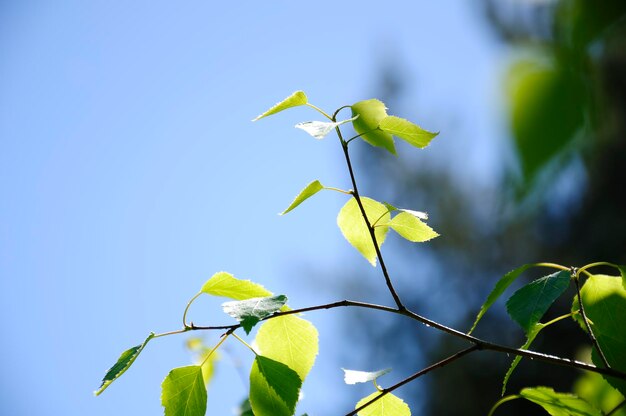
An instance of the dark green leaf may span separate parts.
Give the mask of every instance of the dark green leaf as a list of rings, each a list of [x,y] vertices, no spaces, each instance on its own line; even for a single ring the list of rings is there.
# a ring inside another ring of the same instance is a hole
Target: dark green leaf
[[[559,296],[566,290],[569,285],[570,279],[570,271],[560,271],[536,280],[528,284],[516,291],[506,303],[507,312],[524,330],[528,334],[540,320],[548,309]]]
[[[254,416],[254,414],[251,407],[250,402],[248,398],[247,398],[242,401],[242,402],[239,406],[239,407],[236,411],[235,415],[238,416]]]
[[[501,395],[504,396],[508,382],[513,373],[520,362],[523,356],[517,355],[514,359],[512,363],[504,377],[502,386]],[[536,324],[529,332],[527,335],[527,340],[521,348],[526,350],[530,348],[531,344],[539,333],[545,326],[541,324]]]
[[[602,416],[602,412],[594,407],[584,400],[575,395],[567,393],[559,393],[548,387],[535,387],[521,389],[520,396],[540,406],[552,416]]]
[[[155,333],[150,333],[150,334],[143,343],[127,350],[123,352],[115,364],[109,369],[105,375],[99,388],[94,393],[96,396],[101,394],[109,385],[123,374],[132,364],[150,340],[154,337]]]
[[[620,277],[603,275],[593,275],[587,279],[581,290],[581,295],[586,315],[589,319],[591,328],[607,360],[612,368],[621,371],[626,371],[626,327],[624,319],[626,315],[626,291],[622,285]],[[606,376],[606,380],[623,394],[626,395],[626,381]],[[594,348],[592,359],[595,365],[602,367],[602,362]],[[578,302],[574,300],[573,310],[578,311],[579,307]],[[587,327],[578,319],[585,331]]]
[[[534,264],[526,264],[509,272],[502,277],[496,284],[494,288],[488,296],[487,299],[482,306],[477,316],[473,325],[468,334],[472,333],[480,320],[487,311],[504,292],[516,279],[518,276],[526,270],[534,266]]]
[[[322,184],[321,184],[319,180],[315,180],[307,185],[296,197],[286,210],[279,214],[283,215],[289,212],[295,208],[303,202],[324,188]]]
[[[299,392],[302,382],[297,373],[284,364],[266,357],[260,355],[255,358],[250,375],[250,403],[255,416],[292,416],[295,411],[296,404],[298,400]]]
[[[287,301],[287,297],[283,295],[277,295],[279,296],[247,299],[248,300],[227,302],[222,305],[224,312],[236,319],[240,322],[247,335],[255,325],[261,320],[271,315],[280,310]]]
[[[626,288],[626,265],[618,265],[618,268],[620,272],[622,279],[622,283],[625,290]]]
[[[162,390],[161,401],[162,405],[165,409],[165,416],[204,416],[206,412],[207,400],[207,393],[200,366],[187,366],[173,369],[164,380],[162,384]]]

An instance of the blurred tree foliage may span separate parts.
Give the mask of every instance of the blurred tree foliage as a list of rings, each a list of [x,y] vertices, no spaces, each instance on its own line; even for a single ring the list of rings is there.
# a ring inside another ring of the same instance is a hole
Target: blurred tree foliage
[[[626,264],[626,168],[626,0],[520,1],[482,0],[487,23],[498,37],[519,52],[520,59],[512,64],[506,84],[511,137],[518,164],[505,167],[506,176],[495,189],[467,189],[468,181],[461,181],[440,164],[395,158],[368,146],[359,147],[362,163],[368,166],[367,188],[381,192],[376,197],[392,201],[398,206],[426,209],[436,214],[433,225],[444,237],[426,246],[399,245],[402,254],[393,258],[393,276],[400,281],[404,301],[417,311],[465,330],[498,277],[521,264],[537,261],[551,261],[578,266],[592,259]],[[454,364],[404,388],[402,395],[418,414],[443,415],[484,415],[499,397],[502,378],[512,359],[484,352]],[[381,322],[379,326],[366,324],[367,315],[359,325],[366,330],[372,365],[395,363],[395,369],[410,373],[461,348],[458,341],[403,321]],[[570,391],[579,374],[569,370],[523,361],[509,383],[508,392],[516,392],[525,386],[548,385],[559,391]],[[562,322],[539,336],[532,349],[572,357],[580,353],[587,340],[573,322]],[[501,309],[492,311],[476,333],[482,337],[519,346],[523,342],[521,333]],[[381,85],[373,94],[395,109],[399,107],[404,78],[396,69],[382,70]],[[510,415],[540,414],[534,405],[517,402],[501,412]],[[428,276],[416,276],[411,271],[412,263],[431,270]],[[554,315],[565,313],[571,305],[556,305]]]

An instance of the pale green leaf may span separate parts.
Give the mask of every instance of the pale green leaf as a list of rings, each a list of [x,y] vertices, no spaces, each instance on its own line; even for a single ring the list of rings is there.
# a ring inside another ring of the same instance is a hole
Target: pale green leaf
[[[319,140],[324,138],[327,134],[334,130],[341,125],[355,120],[358,116],[358,115],[349,119],[337,122],[330,122],[312,121],[300,123],[296,124],[295,127],[303,130],[315,138]]]
[[[426,242],[440,235],[419,219],[415,212],[409,212],[403,211],[396,215],[391,221],[386,224],[404,238],[413,242]]]
[[[303,91],[296,91],[291,95],[280,102],[276,104],[268,110],[256,117],[253,121],[256,121],[260,119],[277,113],[289,108],[299,106],[305,105],[308,103],[308,99],[306,95]]]
[[[396,151],[392,135],[379,129],[379,123],[387,116],[385,104],[376,99],[368,99],[370,100],[359,101],[351,106],[353,116],[359,116],[353,122],[353,126],[355,130],[365,141],[374,146],[382,147],[395,155]]]
[[[337,223],[342,233],[348,242],[354,247],[374,266],[376,265],[376,251],[369,231],[360,210],[356,199],[353,197],[342,207],[337,218]],[[386,206],[372,199],[365,197],[360,198],[369,221],[372,226],[379,224],[387,224],[391,217]],[[385,225],[375,227],[375,234],[379,247],[383,244],[389,227]]]
[[[295,208],[307,199],[314,195],[321,190],[325,188],[324,187],[319,180],[315,180],[307,185],[295,198],[288,208],[283,211],[280,215],[284,215],[289,212]]]
[[[270,297],[254,298],[241,301],[234,301],[223,303],[222,306],[225,313],[238,320],[247,334],[249,334],[252,328],[261,320],[273,314],[281,309],[287,301],[287,297],[283,295]]]
[[[552,388],[539,386],[541,387],[525,388],[520,391],[520,396],[540,406],[552,416],[602,416],[602,412],[594,407],[584,400],[577,396],[569,393],[563,393],[555,392]]]
[[[243,300],[251,298],[272,296],[273,294],[261,285],[247,280],[241,280],[236,278],[230,274],[225,272],[218,272],[211,277],[202,287],[201,292],[210,295],[230,298],[236,300]]]
[[[512,363],[504,377],[502,386],[501,395],[504,396],[508,382],[514,371],[520,362],[523,356],[518,355],[514,358]],[[545,327],[543,324],[535,324],[535,326],[528,332],[527,336],[527,340],[521,348],[525,350],[529,349],[532,343],[541,330]]]
[[[114,365],[108,370],[103,379],[99,388],[93,393],[97,396],[101,394],[109,385],[123,374],[133,363],[150,340],[154,337],[155,333],[151,333],[142,344],[135,346],[123,352]]]
[[[373,403],[357,413],[358,416],[410,416],[411,412],[409,407],[403,400],[392,394],[388,393]],[[361,406],[382,394],[381,392],[376,392],[362,399],[356,404],[355,409]]]
[[[507,312],[524,330],[528,335],[535,326],[554,302],[568,288],[570,281],[570,271],[560,271],[536,280],[528,284],[516,291],[506,303]]]
[[[589,319],[591,328],[611,368],[626,372],[626,326],[623,321],[626,316],[626,291],[622,285],[620,277],[603,275],[593,275],[587,279],[581,290],[581,295],[586,315]],[[626,381],[606,376],[607,381],[624,395],[626,395]],[[597,366],[604,367],[603,363],[594,348],[592,359]],[[577,300],[574,300],[573,311],[578,311],[579,307]],[[585,325],[581,324],[582,329],[586,330]]]
[[[423,129],[417,125],[405,119],[394,116],[388,116],[380,120],[379,127],[382,131],[398,137],[404,140],[410,144],[419,148],[423,148],[427,146],[433,138],[437,136],[439,133],[430,132]]]
[[[250,396],[249,398],[252,410],[255,416],[291,416],[295,413],[295,409],[302,381],[296,372],[283,363],[277,361],[260,355],[255,358],[250,375]]]
[[[473,325],[468,334],[472,333],[483,316],[487,311],[513,282],[517,279],[518,276],[526,270],[534,266],[534,264],[526,264],[509,272],[499,279],[495,286],[488,296],[487,299],[482,306],[475,320]]]
[[[618,406],[624,400],[624,396],[611,386],[600,374],[591,372],[584,372],[579,378],[575,380],[572,392],[606,413]],[[613,414],[616,416],[624,416],[624,410]]]
[[[165,409],[165,416],[204,416],[206,411],[207,401],[207,393],[200,366],[187,366],[173,369],[164,380],[162,384],[162,390],[161,401],[162,405]]]
[[[373,372],[360,371],[354,370],[342,369],[344,372],[344,382],[350,385],[358,383],[363,383],[373,381],[379,377],[390,372],[391,368],[385,369]]]
[[[286,315],[265,321],[258,331],[255,340],[258,349],[261,355],[283,363],[296,372],[303,382],[314,364],[318,351],[318,332],[312,323],[293,315]]]

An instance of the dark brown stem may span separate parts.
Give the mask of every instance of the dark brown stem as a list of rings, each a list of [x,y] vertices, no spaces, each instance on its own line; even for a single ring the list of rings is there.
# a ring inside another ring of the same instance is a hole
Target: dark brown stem
[[[389,291],[393,298],[399,310],[405,310],[406,308],[402,302],[394,287],[388,272],[378,244],[374,229],[371,224],[368,218],[360,197],[354,174],[348,149],[348,143],[344,141],[339,128],[336,128],[337,133],[341,143],[352,184],[353,189],[352,193],[356,201],[365,222],[374,246],[379,264]]]
[[[379,395],[350,412],[345,415],[347,416],[353,416],[363,409],[369,406],[387,394],[433,370],[443,367],[470,353],[479,349],[477,345],[467,348],[456,353],[449,357],[419,371],[392,386],[388,388],[383,389]]]
[[[282,316],[325,309],[330,309],[338,307],[357,307],[377,310],[402,315],[419,322],[425,325],[459,338],[463,339],[472,344],[479,350],[487,350],[525,357],[530,359],[571,368],[576,368],[626,380],[626,373],[610,368],[603,368],[591,365],[583,362],[528,350],[519,349],[486,341],[434,321],[417,314],[407,309],[401,310],[387,306],[362,302],[346,300],[336,302],[280,312],[263,319],[264,320],[273,319]],[[224,330],[237,329],[241,325],[209,326],[197,326],[192,323],[189,330]]]

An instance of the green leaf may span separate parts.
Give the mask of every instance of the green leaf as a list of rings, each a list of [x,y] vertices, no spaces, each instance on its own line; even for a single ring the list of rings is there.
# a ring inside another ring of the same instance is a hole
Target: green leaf
[[[165,416],[204,416],[206,412],[207,400],[207,393],[200,366],[188,366],[173,369],[164,380],[162,384],[162,389],[161,402],[165,409]]]
[[[490,293],[481,308],[475,320],[473,325],[468,334],[472,333],[481,319],[487,311],[512,283],[516,280],[518,276],[526,270],[534,266],[534,264],[526,264],[505,274],[496,284],[494,288]]]
[[[315,327],[309,322],[303,319],[293,315],[286,315],[266,321],[259,329],[255,341],[261,355],[283,363],[296,372],[303,382],[313,365],[318,352],[318,333]]]
[[[517,355],[514,359],[512,363],[504,377],[502,386],[501,395],[504,396],[508,382],[514,371],[520,362],[521,362],[522,356]],[[541,330],[546,326],[542,324],[535,324],[535,326],[528,332],[527,336],[527,340],[521,348],[526,350],[529,349],[532,343]]]
[[[586,315],[589,319],[592,330],[611,368],[622,371],[626,371],[626,326],[623,318],[626,317],[626,291],[622,285],[620,277],[603,275],[593,275],[587,279],[581,290],[581,295]],[[624,395],[626,395],[626,381],[606,376],[607,381]],[[604,366],[600,358],[594,348],[592,355],[593,363],[600,367]],[[579,308],[576,298],[572,310],[577,312]],[[581,322],[581,327],[586,330],[585,326]]]
[[[284,215],[289,212],[295,208],[307,199],[314,195],[321,190],[325,188],[324,187],[319,180],[315,180],[307,185],[296,197],[286,210],[279,214]]]
[[[540,320],[551,305],[569,286],[570,278],[570,271],[560,271],[536,280],[528,284],[516,291],[506,303],[507,311],[510,315],[524,330],[528,334]]]
[[[411,414],[409,406],[402,400],[396,396],[390,393],[388,393],[378,400],[357,413],[358,416],[410,416]],[[379,396],[382,392],[376,392],[362,399],[356,404],[355,409],[358,408],[366,403]]]
[[[370,100],[359,101],[351,106],[353,116],[359,116],[353,122],[353,126],[355,130],[365,141],[374,146],[382,147],[395,155],[396,151],[392,135],[379,129],[379,123],[387,116],[385,104],[376,99],[368,99]]]
[[[295,127],[303,130],[312,136],[317,139],[322,139],[329,133],[334,130],[341,125],[355,120],[358,116],[358,115],[349,119],[337,122],[330,122],[312,121],[300,123],[296,124]]]
[[[574,383],[572,392],[606,413],[610,411],[620,404],[625,398],[605,380],[600,374],[591,372],[584,372]],[[614,415],[619,415],[620,411]],[[625,413],[622,410],[621,415]]]
[[[202,338],[196,337],[191,337],[186,342],[186,347],[195,354],[194,364],[195,363],[202,366],[202,373],[204,382],[208,386],[213,377],[214,373],[215,364],[220,358],[219,352],[206,346]]]
[[[238,320],[247,334],[249,334],[252,328],[261,320],[273,314],[281,309],[287,301],[287,297],[283,295],[270,297],[254,298],[241,301],[233,301],[222,304],[223,309],[225,313]]]
[[[363,218],[356,199],[353,196],[341,209],[337,219],[337,223],[342,233],[348,242],[353,246],[374,266],[376,265],[376,251],[366,224]],[[391,217],[386,206],[372,199],[365,197],[360,197],[361,201],[371,225],[387,224]],[[383,244],[388,230],[388,225],[375,226],[375,234],[379,247]]]
[[[276,104],[268,110],[258,116],[252,121],[256,121],[260,119],[277,113],[289,108],[299,106],[305,105],[308,103],[308,99],[306,95],[303,91],[296,91],[291,95],[280,102]]]
[[[255,416],[291,416],[295,413],[295,409],[302,381],[296,372],[284,364],[264,356],[259,355],[255,358],[250,375],[250,402],[252,410]]]
[[[99,388],[93,393],[97,396],[101,394],[109,385],[123,374],[133,363],[145,347],[150,340],[154,337],[155,333],[151,333],[142,344],[135,346],[123,352],[114,365],[108,370],[103,379]]]
[[[540,406],[552,416],[602,416],[602,412],[594,407],[584,400],[577,396],[569,393],[559,393],[548,387],[534,387],[521,389],[520,396]]]
[[[353,370],[343,369],[344,373],[344,382],[350,385],[358,383],[363,383],[373,381],[379,377],[390,372],[391,368],[385,369],[373,372],[369,372]]]
[[[419,148],[425,148],[433,138],[437,136],[439,133],[430,132],[423,129],[417,125],[405,119],[394,116],[387,116],[380,121],[379,127],[382,131],[398,137],[412,145]]]
[[[251,298],[272,296],[273,294],[261,285],[247,280],[241,280],[236,278],[230,274],[225,272],[218,272],[205,282],[201,289],[201,292],[210,295],[230,298],[236,300],[243,300]]]
[[[420,220],[416,214],[422,214],[415,212],[408,212],[404,211],[396,215],[391,221],[386,224],[403,237],[408,240],[414,242],[424,242],[430,240],[440,235],[426,224]]]

